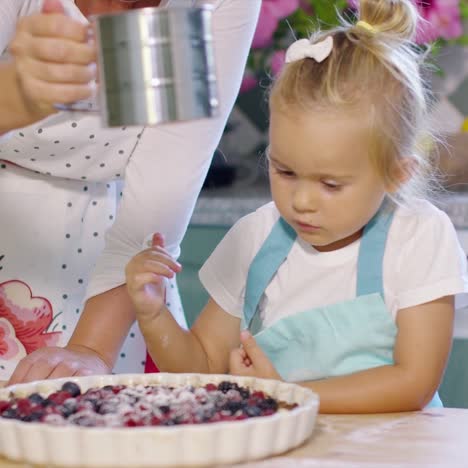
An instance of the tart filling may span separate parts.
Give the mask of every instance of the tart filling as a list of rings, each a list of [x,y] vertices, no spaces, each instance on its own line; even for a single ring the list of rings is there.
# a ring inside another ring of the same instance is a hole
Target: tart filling
[[[255,417],[269,416],[281,410],[290,410],[298,405],[282,402],[259,390],[251,390],[234,382],[224,381],[217,384],[209,383],[202,386],[183,385],[179,386],[138,384],[134,385],[106,385],[102,387],[93,387],[83,392],[78,384],[68,380],[56,391],[46,396],[36,392],[23,397],[12,395],[9,400],[0,400],[0,417],[27,422],[38,422],[59,426],[108,427],[113,428],[151,426],[171,426],[189,424],[201,424],[226,421],[237,421]]]

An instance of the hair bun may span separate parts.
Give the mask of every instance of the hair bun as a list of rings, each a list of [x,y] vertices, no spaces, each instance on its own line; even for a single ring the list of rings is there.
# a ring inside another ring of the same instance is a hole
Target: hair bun
[[[377,31],[392,37],[397,40],[402,41],[412,40],[415,36],[419,18],[418,10],[411,0],[360,0],[359,5],[359,19],[371,25]]]

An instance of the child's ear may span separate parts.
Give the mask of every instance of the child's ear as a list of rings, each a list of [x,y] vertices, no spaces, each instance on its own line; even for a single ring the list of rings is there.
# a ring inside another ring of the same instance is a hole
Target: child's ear
[[[390,185],[386,190],[390,193],[394,193],[398,191],[402,185],[404,185],[413,175],[415,171],[417,166],[417,162],[414,158],[408,157],[403,157],[397,161],[395,161],[393,169],[392,178]]]

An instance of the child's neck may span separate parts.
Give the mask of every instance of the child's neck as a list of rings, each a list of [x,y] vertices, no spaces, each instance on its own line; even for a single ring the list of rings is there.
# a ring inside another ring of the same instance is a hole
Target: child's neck
[[[363,235],[364,227],[355,233],[345,238],[339,240],[327,245],[323,246],[313,246],[317,251],[322,252],[329,252],[341,249],[351,244],[362,237],[362,233]]]

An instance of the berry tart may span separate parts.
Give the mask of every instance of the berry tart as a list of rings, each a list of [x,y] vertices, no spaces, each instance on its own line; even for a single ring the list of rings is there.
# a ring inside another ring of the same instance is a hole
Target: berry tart
[[[0,454],[12,459],[37,464],[49,464],[61,466],[112,467],[129,467],[207,465],[242,462],[278,454],[299,445],[312,433],[318,408],[318,398],[313,392],[297,385],[277,381],[234,376],[193,374],[160,374],[113,375],[71,378],[17,385],[0,390]]]

